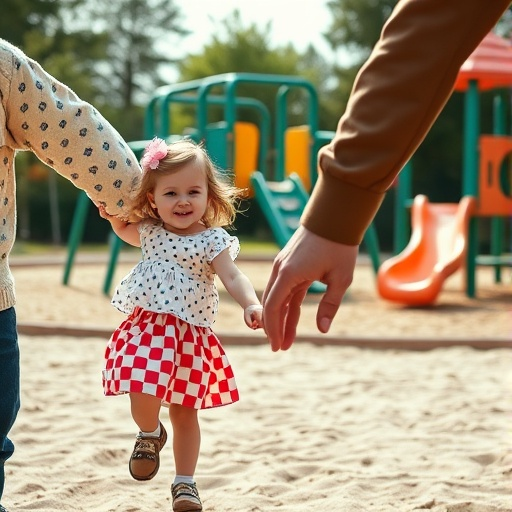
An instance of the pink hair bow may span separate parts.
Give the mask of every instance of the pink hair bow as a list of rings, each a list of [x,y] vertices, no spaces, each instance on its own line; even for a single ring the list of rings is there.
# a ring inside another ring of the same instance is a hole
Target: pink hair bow
[[[153,170],[157,168],[161,160],[167,156],[168,148],[166,142],[162,139],[155,137],[147,146],[145,149],[144,154],[141,160],[141,165],[144,171]]]

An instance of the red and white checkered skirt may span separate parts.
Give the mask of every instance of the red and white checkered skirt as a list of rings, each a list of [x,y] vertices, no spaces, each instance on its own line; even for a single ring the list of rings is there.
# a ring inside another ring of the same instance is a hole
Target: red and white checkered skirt
[[[191,325],[170,313],[155,313],[138,308],[115,330],[108,344],[105,355],[106,363],[103,373],[103,384],[105,395],[114,395],[135,392],[144,393],[160,398],[165,405],[177,404],[197,409],[203,409],[229,404],[237,401],[239,396],[232,368],[218,339],[210,328]]]

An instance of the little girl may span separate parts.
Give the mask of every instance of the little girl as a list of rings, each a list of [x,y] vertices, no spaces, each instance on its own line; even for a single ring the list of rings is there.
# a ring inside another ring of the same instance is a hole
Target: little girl
[[[238,238],[229,235],[221,226],[231,225],[236,213],[235,202],[242,191],[225,183],[202,147],[186,139],[167,146],[162,139],[154,139],[146,149],[141,162],[144,174],[135,199],[135,212],[142,220],[136,223],[127,223],[109,215],[100,206],[100,215],[109,220],[115,233],[125,242],[142,248],[143,258],[120,283],[112,300],[113,305],[129,316],[112,335],[106,350],[106,365],[103,374],[105,395],[129,393],[132,417],[140,429],[129,463],[129,472],[135,480],[152,480],[159,468],[159,454],[167,439],[166,430],[158,418],[161,405],[168,405],[173,432],[173,446],[176,474],[172,489],[173,511],[201,511],[202,506],[194,479],[200,444],[200,432],[197,410],[234,403],[239,397],[232,369],[218,339],[211,329],[217,312],[219,299],[214,279],[217,274],[228,292],[243,307],[245,324],[254,329],[262,327],[262,308],[251,283],[233,262],[239,251]]]

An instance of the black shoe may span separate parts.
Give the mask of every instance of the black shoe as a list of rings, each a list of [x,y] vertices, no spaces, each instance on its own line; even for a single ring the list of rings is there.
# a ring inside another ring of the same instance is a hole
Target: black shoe
[[[8,512],[7,509],[5,509],[1,504],[0,506],[0,512]]]

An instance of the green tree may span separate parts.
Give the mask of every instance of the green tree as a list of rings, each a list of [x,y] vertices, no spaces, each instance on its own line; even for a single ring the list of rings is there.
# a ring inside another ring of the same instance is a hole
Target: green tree
[[[120,109],[129,109],[138,104],[144,104],[147,100],[148,93],[165,82],[161,71],[167,66],[175,63],[179,55],[173,56],[169,48],[173,37],[181,37],[189,33],[183,28],[180,11],[171,0],[119,0],[108,2],[100,2],[89,0],[85,8],[87,13],[85,25],[89,26],[91,18],[95,20],[94,26],[95,32],[100,33],[105,37],[106,60],[97,67],[100,73],[97,78],[110,102]]]
[[[497,33],[503,37],[510,38],[512,34],[512,7],[509,7],[507,11],[503,15],[496,28]]]
[[[87,31],[79,31],[67,34],[61,25],[50,34],[31,32],[26,34],[24,49],[26,53],[39,62],[53,76],[70,87],[83,99],[100,108],[104,105],[100,100],[103,96],[97,80],[96,63],[105,59],[105,37],[101,34],[97,34]]]
[[[142,139],[144,108],[151,94],[157,87],[165,83],[164,71],[170,66],[174,65],[179,55],[173,55],[169,48],[177,48],[172,43],[175,38],[180,38],[189,32],[182,27],[181,13],[171,0],[117,0],[113,2],[100,2],[96,0],[74,0],[80,4],[71,2],[66,8],[66,27],[76,35],[89,34],[92,43],[81,46],[85,52],[89,52],[94,61],[88,66],[95,93],[93,99],[89,99],[120,131],[127,140]]]
[[[329,67],[313,47],[308,48],[304,54],[297,52],[292,45],[272,47],[271,40],[271,22],[261,29],[255,24],[243,25],[239,11],[235,10],[232,14],[220,22],[218,29],[200,53],[189,55],[178,64],[179,81],[184,82],[219,74],[233,72],[301,76],[311,81],[317,89],[320,99],[324,98],[328,85]],[[237,90],[238,95],[257,99],[263,102],[272,114],[275,109],[275,98],[277,87],[248,84],[243,84]],[[288,124],[299,124],[305,122],[305,105],[303,95],[291,93]],[[182,108],[176,117],[182,117],[178,123],[180,128],[194,124],[193,112],[192,108]],[[219,108],[212,110],[212,121],[222,119],[223,111]],[[240,119],[251,120],[249,112],[241,111]]]
[[[8,13],[0,18],[0,36],[22,49],[31,57],[37,61],[51,74],[77,92],[82,98],[93,103],[97,100],[99,92],[94,83],[94,63],[105,58],[105,38],[100,34],[95,34],[91,30],[73,31],[70,24],[71,12],[80,8],[85,0],[62,0],[58,1],[38,0],[3,0],[8,4],[3,12]]]
[[[327,4],[332,16],[332,22],[324,36],[333,50],[344,50],[350,57],[350,61],[342,65],[335,65],[331,71],[332,75],[332,80],[337,82],[333,92],[338,115],[342,114],[345,109],[352,87],[355,78],[362,64],[366,60],[379,37],[383,26],[398,0],[330,0]]]
[[[2,16],[0,16],[0,37],[23,49],[27,35],[34,33],[42,34],[46,32],[48,28],[58,22],[60,10],[59,2],[53,2],[46,0],[2,0]]]
[[[356,65],[361,64],[367,57],[379,38],[383,25],[391,13],[398,0],[329,0],[327,5],[331,12],[333,19],[328,31],[324,36],[333,49],[343,48],[350,51]]]

